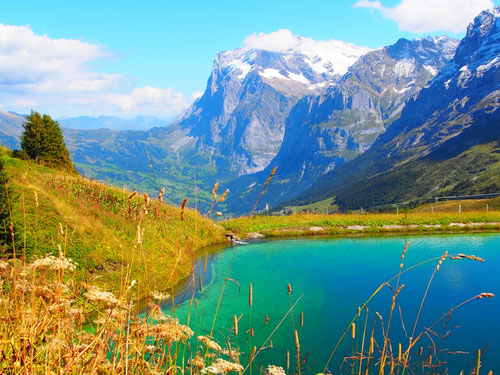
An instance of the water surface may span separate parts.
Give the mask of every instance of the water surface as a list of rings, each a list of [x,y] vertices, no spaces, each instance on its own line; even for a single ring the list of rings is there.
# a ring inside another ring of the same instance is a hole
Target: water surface
[[[500,296],[500,276],[497,269],[500,259],[500,234],[476,234],[472,235],[445,235],[367,238],[317,239],[313,238],[257,242],[246,246],[232,247],[211,256],[204,279],[203,292],[196,291],[197,307],[191,306],[190,325],[197,335],[209,335],[224,280],[233,256],[236,252],[229,277],[235,281],[227,281],[214,330],[214,338],[223,346],[229,337],[232,347],[238,346],[245,355],[240,360],[246,364],[252,346],[260,347],[290,308],[290,297],[287,292],[287,283],[292,285],[291,302],[303,296],[289,316],[272,337],[273,347],[263,350],[254,362],[254,369],[271,364],[286,366],[286,351],[290,350],[293,365],[295,350],[293,326],[299,331],[302,358],[307,354],[305,372],[313,374],[322,371],[333,348],[360,306],[382,282],[397,274],[402,250],[407,242],[411,241],[404,262],[406,268],[428,259],[441,256],[443,252],[473,254],[484,258],[486,262],[447,259],[436,274],[427,296],[417,328],[417,334],[462,301],[483,292],[490,292]],[[451,372],[466,371],[473,365],[475,349],[483,350],[483,372],[500,370],[500,318],[500,304],[498,298],[476,299],[454,312],[448,324],[440,323],[433,328],[434,334],[422,341],[424,355],[431,354],[448,363]],[[402,314],[395,313],[389,335],[395,349],[399,342],[407,343],[412,330],[421,300],[437,261],[432,261],[412,270],[403,275],[400,283],[405,285],[398,298]],[[390,289],[386,288],[368,305],[369,311],[368,327],[372,326],[375,312],[379,312],[387,325],[392,297]],[[355,341],[349,333],[328,368],[336,373],[344,357],[352,355],[355,342],[361,338],[364,317],[357,322],[358,331]],[[190,305],[187,298],[174,313],[182,322],[186,321]],[[233,333],[233,315],[240,317],[238,338]],[[251,282],[253,286],[253,305],[250,313],[248,302],[248,289]],[[304,326],[300,327],[300,312],[304,312]],[[249,335],[250,320],[255,334],[252,339]],[[377,322],[376,335],[380,335],[380,324]],[[445,354],[458,351],[470,354]],[[203,275],[203,261],[198,268]],[[270,322],[264,325],[267,313]]]

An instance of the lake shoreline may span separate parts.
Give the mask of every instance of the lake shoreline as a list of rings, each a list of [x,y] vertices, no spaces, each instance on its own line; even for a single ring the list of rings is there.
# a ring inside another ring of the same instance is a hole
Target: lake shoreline
[[[475,211],[458,213],[447,212],[431,213],[407,213],[401,214],[377,213],[355,214],[310,214],[306,213],[278,216],[273,215],[269,216],[258,215],[250,218],[244,217],[228,220],[220,223],[226,231],[226,236],[232,236],[236,239],[279,237],[289,237],[315,235],[335,235],[339,236],[356,234],[371,235],[377,235],[381,233],[394,233],[398,234],[405,233],[453,233],[500,232],[500,212],[496,211],[485,212]]]
[[[500,233],[500,223],[471,223],[459,225],[463,223],[451,223],[456,225],[452,225],[442,226],[438,224],[436,226],[426,225],[418,225],[414,224],[399,226],[361,226],[339,227],[293,227],[283,228],[267,231],[247,233],[240,238],[246,240],[250,239],[271,238],[277,237],[282,238],[287,238],[316,236],[355,237],[364,237],[409,234],[447,234]]]

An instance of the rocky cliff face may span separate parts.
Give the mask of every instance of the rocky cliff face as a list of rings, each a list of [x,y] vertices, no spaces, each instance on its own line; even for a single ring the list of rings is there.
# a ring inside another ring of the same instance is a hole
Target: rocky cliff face
[[[414,97],[438,72],[452,58],[459,41],[445,37],[410,40],[401,39],[393,45],[369,52],[352,65],[338,83],[321,95],[304,97],[295,105],[286,121],[285,133],[281,148],[276,157],[264,172],[256,176],[253,182],[249,177],[240,179],[250,184],[265,179],[271,168],[278,165],[278,173],[275,178],[284,182],[274,187],[277,191],[274,195],[272,187],[268,195],[274,204],[305,189],[320,176],[341,165],[369,149],[378,136],[385,132],[387,126],[400,116],[403,107],[408,99]],[[242,183],[234,188],[243,189]]]
[[[187,130],[187,136],[195,138],[198,149],[212,154],[217,166],[230,169],[240,175],[256,172],[264,169],[275,156],[279,149],[283,140],[285,120],[291,108],[305,95],[318,94],[337,82],[351,64],[369,50],[338,41],[329,41],[321,51],[298,48],[284,52],[275,52],[244,47],[231,51],[220,52],[217,56],[205,92],[187,112],[180,122],[181,126]],[[298,46],[305,45],[306,38],[296,37]]]
[[[346,189],[346,181],[353,182],[357,179],[365,183],[368,177],[402,167],[402,164],[425,160],[432,163],[452,158],[477,145],[500,139],[500,7],[482,13],[469,25],[466,37],[460,42],[455,55],[441,70],[439,74],[414,98],[410,99],[402,111],[400,119],[394,122],[378,140],[370,150],[338,170],[330,173],[323,178],[305,194],[309,197],[315,196],[318,198],[334,195],[340,189]],[[428,195],[445,188],[444,181],[439,181],[429,188]]]

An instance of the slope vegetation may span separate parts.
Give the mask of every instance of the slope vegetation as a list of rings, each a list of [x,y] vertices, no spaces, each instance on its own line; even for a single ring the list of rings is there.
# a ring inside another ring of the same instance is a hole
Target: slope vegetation
[[[168,205],[143,195],[129,192],[101,184],[85,178],[64,173],[12,157],[10,151],[2,148],[0,153],[8,183],[15,240],[15,255],[19,258],[31,259],[51,253],[58,257],[60,252],[77,262],[80,276],[84,278],[91,277],[111,290],[118,291],[123,274],[129,274],[131,279],[137,280],[139,287],[145,290],[164,290],[189,275],[193,258],[200,247],[224,241],[223,230],[191,209],[186,208],[181,218],[181,208]],[[10,245],[2,250],[12,257],[13,250]],[[9,222],[2,224],[3,231],[9,231]]]

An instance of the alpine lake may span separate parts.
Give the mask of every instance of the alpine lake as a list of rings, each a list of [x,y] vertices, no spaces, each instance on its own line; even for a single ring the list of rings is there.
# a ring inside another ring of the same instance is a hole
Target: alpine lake
[[[184,324],[188,323],[195,333],[190,345],[195,351],[197,335],[211,335],[224,349],[229,339],[232,350],[240,350],[240,363],[246,368],[254,346],[258,352],[246,373],[258,373],[268,365],[287,366],[287,351],[289,351],[289,373],[297,373],[295,328],[300,341],[301,374],[323,373],[334,348],[345,331],[345,336],[329,362],[328,372],[354,372],[352,357],[358,356],[364,342],[364,353],[368,350],[373,327],[375,353],[384,346],[383,332],[387,332],[394,290],[403,285],[396,299],[388,335],[391,351],[397,356],[400,342],[404,351],[408,346],[424,295],[441,256],[448,250],[448,256],[433,277],[415,328],[414,338],[423,332],[408,361],[428,373],[433,368],[422,367],[431,355],[433,365],[441,362],[440,370],[447,369],[449,373],[469,372],[475,366],[477,350],[481,350],[482,373],[500,371],[500,234],[422,235],[344,238],[311,237],[298,239],[262,240],[231,246],[215,252],[209,250],[199,257],[191,282],[177,293],[173,302],[177,306],[173,311],[171,303],[163,308],[166,314],[172,314]],[[380,285],[398,275],[403,249],[410,242],[403,261],[403,273],[381,289],[360,312],[354,331],[349,325],[360,309]],[[495,298],[474,298],[449,314],[450,310],[482,292],[495,293]],[[448,258],[461,253],[478,256],[486,261]],[[238,337],[234,330],[234,315],[238,318]],[[249,306],[249,288],[252,283],[252,307]]]

